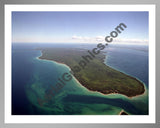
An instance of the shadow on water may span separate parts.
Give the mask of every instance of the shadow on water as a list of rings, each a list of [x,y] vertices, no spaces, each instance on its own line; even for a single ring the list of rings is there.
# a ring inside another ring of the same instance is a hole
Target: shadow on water
[[[114,106],[119,107],[134,115],[145,115],[147,114],[137,109],[136,108],[135,106],[128,102],[124,100],[120,99],[112,99],[100,97],[94,96],[79,95],[75,95],[71,94],[73,95],[68,95],[65,97],[63,99],[64,102],[73,102],[77,103],[78,101],[78,103],[93,104],[108,104]]]

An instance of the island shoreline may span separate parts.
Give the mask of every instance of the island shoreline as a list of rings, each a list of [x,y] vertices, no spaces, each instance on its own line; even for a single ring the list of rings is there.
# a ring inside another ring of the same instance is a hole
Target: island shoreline
[[[124,96],[130,99],[135,98],[141,96],[145,94],[146,90],[145,84],[140,80],[133,76],[131,76],[128,74],[118,70],[119,69],[115,69],[114,67],[109,66],[104,62],[103,62],[105,65],[111,68],[124,74],[131,78],[136,80],[143,84],[144,88],[144,92],[141,94],[140,94],[133,96],[128,96],[124,94],[115,92],[106,94],[99,91],[97,91],[91,90],[86,87],[80,83],[78,79],[72,74],[74,77],[76,81],[77,82],[83,87],[89,91],[91,92],[95,92],[99,93],[104,96],[113,95],[117,94],[120,95]],[[37,57],[36,58],[40,60],[50,61],[55,63],[62,64],[69,68],[71,71],[71,69],[67,64],[60,62],[48,59],[43,58],[39,58],[43,56],[43,52],[42,51],[44,50],[39,50],[41,53],[41,55]],[[107,55],[103,54],[105,56],[104,61],[106,60],[106,56]]]

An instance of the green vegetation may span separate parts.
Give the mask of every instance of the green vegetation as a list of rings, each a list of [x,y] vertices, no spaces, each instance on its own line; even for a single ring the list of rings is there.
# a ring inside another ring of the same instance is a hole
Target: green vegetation
[[[93,91],[97,91],[102,93],[104,94],[117,93],[125,95],[129,97],[139,95],[144,93],[144,85],[140,81],[135,78],[125,74],[110,67],[104,64],[105,55],[103,55],[103,51],[97,55],[84,66],[86,67],[79,67],[82,69],[78,72],[74,72],[74,69],[73,71],[74,75],[79,82],[88,89]],[[43,49],[39,49],[42,50],[42,56],[38,58],[42,59],[51,60],[58,62],[63,63],[67,65],[72,69],[79,64],[80,61],[83,60],[82,56],[84,56],[88,55],[88,54],[87,50],[83,49],[79,49],[61,48],[47,48]]]

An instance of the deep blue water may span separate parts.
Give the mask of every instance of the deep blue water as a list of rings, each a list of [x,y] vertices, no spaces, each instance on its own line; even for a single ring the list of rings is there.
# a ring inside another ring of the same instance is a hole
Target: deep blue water
[[[97,45],[71,44],[44,44],[36,43],[32,44],[18,43],[13,43],[12,48],[12,114],[18,115],[39,114],[47,114],[44,112],[39,112],[35,106],[29,101],[26,95],[26,86],[32,83],[32,79],[34,78],[35,72],[39,74],[40,82],[45,85],[53,83],[57,78],[58,71],[56,67],[50,62],[44,62],[36,61],[35,58],[41,55],[41,51],[35,50],[36,48],[53,47],[57,47],[80,48],[84,48],[87,50],[95,47]],[[107,64],[112,67],[126,73],[136,77],[137,78],[142,81],[148,86],[148,47],[144,46],[140,46],[114,45],[110,45],[105,49],[107,52]],[[65,105],[66,109],[67,107],[69,111],[70,107],[66,106],[67,102],[75,102],[83,104],[90,104],[96,103],[99,104],[108,104],[125,109],[134,114],[146,114],[146,109],[143,113],[140,108],[139,110],[132,104],[130,102],[119,99],[112,100],[93,96],[75,95],[71,94],[67,96],[63,99]],[[46,76],[52,74],[52,77]]]
[[[30,108],[34,109],[34,106],[30,104],[30,103],[27,98],[26,95],[25,89],[27,84],[30,83],[33,78],[34,73],[35,69],[41,68],[42,69],[38,71],[44,76],[39,76],[44,79],[49,75],[48,69],[53,75],[53,67],[52,65],[43,69],[43,68],[40,67],[43,65],[37,65],[34,62],[35,57],[40,56],[41,54],[41,52],[37,50],[35,50],[36,48],[47,47],[65,47],[72,48],[79,47],[79,45],[68,44],[63,44],[59,45],[57,44],[55,45],[51,44],[33,43],[13,43],[12,46],[12,114],[16,114],[20,115],[33,113],[31,111],[30,113]],[[51,81],[46,81],[53,84],[53,81],[49,80]],[[47,68],[52,68],[51,70]],[[83,48],[83,43],[82,46]],[[35,109],[34,111],[36,111]]]

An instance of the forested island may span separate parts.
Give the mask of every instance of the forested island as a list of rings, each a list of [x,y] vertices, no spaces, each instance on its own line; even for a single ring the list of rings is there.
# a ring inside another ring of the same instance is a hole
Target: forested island
[[[42,56],[39,57],[39,59],[43,59],[50,60],[65,64],[71,68],[74,76],[83,86],[92,91],[97,91],[104,94],[108,94],[115,93],[122,94],[126,96],[131,97],[143,94],[145,90],[144,87],[143,83],[133,77],[116,70],[108,66],[104,63],[105,56],[103,52],[103,51],[90,59],[89,61],[89,58],[85,58],[87,60],[85,61],[84,58],[88,53],[86,49],[72,48],[38,48],[40,49],[37,49],[42,51]],[[84,61],[87,63],[83,64],[79,63],[83,61]]]

